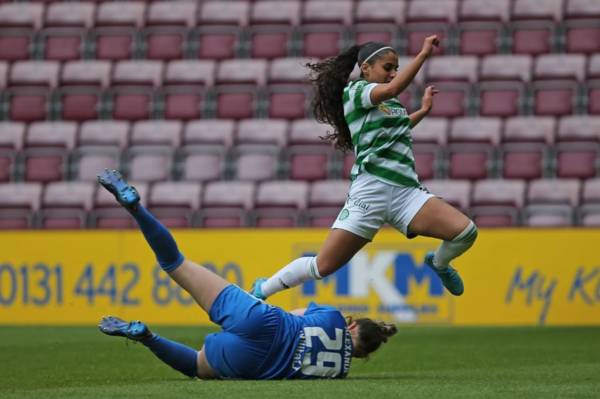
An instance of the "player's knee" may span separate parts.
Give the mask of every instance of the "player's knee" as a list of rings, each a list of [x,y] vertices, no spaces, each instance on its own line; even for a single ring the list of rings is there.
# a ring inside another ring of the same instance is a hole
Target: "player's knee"
[[[318,255],[320,256],[315,257],[316,267],[318,275],[314,277],[319,278],[317,279],[323,278],[335,272],[341,266],[337,260],[332,257],[324,256]]]

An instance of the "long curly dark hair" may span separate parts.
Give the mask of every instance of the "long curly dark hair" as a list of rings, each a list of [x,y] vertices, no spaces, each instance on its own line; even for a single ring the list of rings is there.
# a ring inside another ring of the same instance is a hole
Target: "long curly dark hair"
[[[310,80],[315,88],[315,95],[312,101],[312,109],[317,121],[331,125],[335,129],[322,138],[327,141],[333,142],[337,148],[343,151],[351,150],[353,148],[350,131],[344,117],[343,102],[343,91],[348,82],[349,77],[356,64],[360,64],[376,51],[389,45],[383,43],[375,42],[369,42],[362,45],[354,45],[337,56],[328,58],[320,62],[305,64],[311,71]],[[388,52],[382,51],[366,61],[371,64]]]

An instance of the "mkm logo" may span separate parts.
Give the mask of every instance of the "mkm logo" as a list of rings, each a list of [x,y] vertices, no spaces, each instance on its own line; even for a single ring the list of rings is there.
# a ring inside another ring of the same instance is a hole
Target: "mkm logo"
[[[414,256],[410,253],[391,250],[379,250],[369,253],[363,250],[356,254],[353,259],[333,274],[319,281],[309,281],[304,283],[301,290],[304,300],[327,303],[337,306],[343,311],[368,314],[369,316],[408,322],[432,322],[449,321],[451,316],[450,307],[450,296],[446,293],[440,280],[434,272],[423,263],[417,263]],[[303,256],[314,256],[314,253],[304,253]]]

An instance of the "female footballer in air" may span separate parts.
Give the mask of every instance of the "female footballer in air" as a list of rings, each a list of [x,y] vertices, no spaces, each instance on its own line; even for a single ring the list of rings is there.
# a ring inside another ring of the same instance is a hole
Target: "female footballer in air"
[[[259,298],[264,299],[284,289],[296,286],[310,279],[320,279],[333,273],[345,264],[365,245],[372,240],[382,225],[386,222],[410,238],[420,235],[444,240],[435,252],[427,254],[424,261],[437,274],[448,291],[454,295],[461,295],[465,289],[458,273],[449,263],[472,246],[477,236],[477,228],[469,218],[441,199],[428,192],[421,184],[416,173],[412,146],[411,129],[423,119],[431,109],[436,90],[432,85],[425,89],[420,109],[410,114],[396,98],[411,82],[439,42],[437,35],[426,37],[420,53],[405,68],[398,72],[398,55],[393,48],[383,43],[369,42],[360,46],[354,46],[337,56],[307,66],[312,70],[315,95],[313,106],[317,120],[331,125],[334,130],[325,138],[343,150],[353,150],[356,158],[351,173],[351,184],[345,205],[333,225],[328,237],[316,257],[303,257],[293,261],[268,279],[261,278],[254,282],[251,293]],[[347,83],[355,64],[360,68],[360,79]]]
[[[145,324],[139,321],[126,322],[113,316],[104,317],[99,324],[100,331],[108,335],[126,337],[140,342],[151,350],[159,359],[187,376],[200,378],[247,379],[342,378],[348,374],[352,357],[366,357],[397,331],[395,326],[366,318],[354,320],[345,317],[335,308],[312,303],[305,309],[299,309],[289,313],[277,307],[266,304],[212,272],[183,257],[169,231],[147,210],[139,202],[140,198],[136,190],[125,182],[119,172],[106,170],[99,178],[100,184],[115,195],[118,202],[134,217],[163,270],[193,297],[199,306],[207,312],[211,320],[222,327],[222,331],[206,337],[203,347],[198,351],[176,342],[171,341],[151,332]]]

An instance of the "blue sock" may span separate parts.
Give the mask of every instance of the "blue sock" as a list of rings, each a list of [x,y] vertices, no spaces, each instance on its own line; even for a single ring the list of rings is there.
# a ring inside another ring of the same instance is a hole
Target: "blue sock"
[[[156,334],[152,334],[152,336],[139,341],[144,345],[150,349],[158,358],[176,370],[190,377],[197,377],[197,351],[185,345],[164,338]]]
[[[181,265],[184,259],[183,255],[179,251],[177,245],[173,237],[166,227],[159,221],[145,208],[139,203],[134,210],[130,210],[131,215],[135,218],[148,243],[154,252],[161,268],[167,272],[171,272]]]

